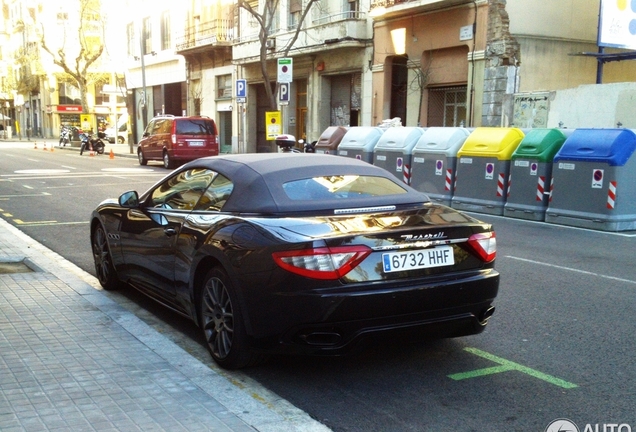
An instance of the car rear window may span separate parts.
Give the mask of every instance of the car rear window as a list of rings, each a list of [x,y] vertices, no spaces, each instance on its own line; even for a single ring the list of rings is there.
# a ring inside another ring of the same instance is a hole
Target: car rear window
[[[357,198],[382,196],[403,194],[407,193],[406,189],[397,183],[387,178],[372,176],[348,175],[334,176],[316,177],[288,182],[283,184],[283,188],[287,196],[292,200],[325,200],[336,199],[334,200]]]
[[[214,124],[211,120],[207,119],[178,119],[176,129],[176,134],[187,135],[216,135],[216,129]]]

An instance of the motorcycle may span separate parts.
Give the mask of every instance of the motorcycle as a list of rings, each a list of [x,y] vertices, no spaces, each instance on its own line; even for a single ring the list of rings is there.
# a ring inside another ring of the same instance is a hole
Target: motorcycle
[[[296,153],[300,153],[302,152],[295,147],[296,141],[295,137],[293,135],[286,134],[275,137],[275,143],[279,148],[281,152],[285,153],[289,152]]]
[[[316,149],[317,141],[310,142],[306,142],[302,139],[300,139],[298,144],[303,145],[304,154],[305,153],[316,153]]]
[[[93,151],[99,155],[104,153],[105,149],[105,144],[102,140],[107,136],[102,132],[98,132],[96,139],[93,134],[86,132],[81,132],[79,135],[81,140],[80,155],[82,155],[84,151]]]
[[[62,126],[60,130],[60,134],[59,143],[60,146],[65,146],[71,142],[72,134],[72,128],[67,126]]]

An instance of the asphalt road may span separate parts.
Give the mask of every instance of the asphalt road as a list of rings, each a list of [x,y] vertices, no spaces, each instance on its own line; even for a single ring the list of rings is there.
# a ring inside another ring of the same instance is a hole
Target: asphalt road
[[[494,316],[483,335],[440,341],[419,341],[406,338],[378,341],[358,354],[342,358],[276,357],[260,367],[227,374],[237,381],[256,381],[336,431],[542,431],[555,419],[569,418],[583,430],[636,430],[636,363],[634,352],[636,269],[634,258],[635,232],[609,233],[486,215],[475,215],[495,225],[498,243],[497,269],[501,272],[501,285]],[[88,272],[94,274],[88,234],[89,213],[103,199],[130,189],[144,190],[168,172],[159,165],[139,166],[135,159],[81,156],[70,150],[43,151],[0,143],[0,216]],[[131,291],[108,294],[197,357],[214,367],[193,324]]]

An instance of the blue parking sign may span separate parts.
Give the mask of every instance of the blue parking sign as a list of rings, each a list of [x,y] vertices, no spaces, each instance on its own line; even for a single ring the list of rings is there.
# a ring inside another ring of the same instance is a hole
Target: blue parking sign
[[[239,79],[237,80],[236,81],[236,97],[239,98],[246,98],[246,80],[244,79]]]

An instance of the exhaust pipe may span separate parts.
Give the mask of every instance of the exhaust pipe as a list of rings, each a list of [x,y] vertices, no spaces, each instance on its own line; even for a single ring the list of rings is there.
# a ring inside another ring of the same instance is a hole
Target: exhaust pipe
[[[478,318],[480,323],[480,324],[484,325],[488,322],[489,318],[493,315],[495,311],[495,307],[494,306],[490,306],[481,312]]]

